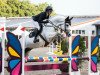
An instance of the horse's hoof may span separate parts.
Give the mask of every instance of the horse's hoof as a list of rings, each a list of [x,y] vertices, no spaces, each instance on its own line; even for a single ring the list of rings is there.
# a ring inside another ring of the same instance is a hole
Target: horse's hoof
[[[48,42],[46,42],[44,46],[45,47],[50,43]]]
[[[72,36],[70,35],[72,34],[68,34],[68,37]]]
[[[25,57],[29,55],[29,53],[31,50],[31,48],[25,48]]]

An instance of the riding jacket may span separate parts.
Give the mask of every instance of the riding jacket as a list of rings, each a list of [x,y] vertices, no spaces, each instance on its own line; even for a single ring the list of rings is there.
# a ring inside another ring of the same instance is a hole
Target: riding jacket
[[[42,21],[49,18],[49,14],[47,17],[46,12],[41,12],[41,13],[35,16],[32,16],[33,20],[38,22],[39,23],[48,23],[48,19],[47,21]]]

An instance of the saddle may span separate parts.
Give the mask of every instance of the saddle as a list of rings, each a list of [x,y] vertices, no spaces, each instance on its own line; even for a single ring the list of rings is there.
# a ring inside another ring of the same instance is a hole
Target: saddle
[[[31,29],[31,31],[29,35],[29,38],[35,37],[35,36],[38,32],[38,28],[33,28],[35,29]],[[39,36],[45,41],[45,46],[46,46],[50,43],[40,34]]]
[[[31,29],[31,31],[29,35],[29,38],[35,37],[35,36],[38,32],[38,28],[33,28],[35,29]]]

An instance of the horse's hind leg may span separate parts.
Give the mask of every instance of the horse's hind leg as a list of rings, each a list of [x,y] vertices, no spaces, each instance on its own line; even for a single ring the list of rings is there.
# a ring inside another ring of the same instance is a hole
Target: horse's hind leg
[[[31,49],[32,48],[25,48],[25,57],[27,57],[28,56]]]

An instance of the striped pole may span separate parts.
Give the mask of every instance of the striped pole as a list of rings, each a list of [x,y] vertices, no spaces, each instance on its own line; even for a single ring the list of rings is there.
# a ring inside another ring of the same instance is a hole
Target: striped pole
[[[38,63],[39,59],[41,63],[41,61],[44,62],[53,62],[66,61],[79,60],[89,60],[89,58],[88,57],[84,57],[80,58],[79,57],[75,58],[65,57],[51,57],[53,56],[46,57],[38,56],[40,57],[36,57],[28,56],[30,57],[26,57],[25,60],[27,62],[34,62],[36,59]]]

